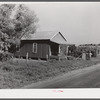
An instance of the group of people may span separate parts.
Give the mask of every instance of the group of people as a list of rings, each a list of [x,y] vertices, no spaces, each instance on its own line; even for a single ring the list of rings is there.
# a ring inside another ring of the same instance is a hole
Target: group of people
[[[85,60],[90,60],[92,56],[92,54],[89,50],[89,52],[83,52],[82,55],[82,59]]]

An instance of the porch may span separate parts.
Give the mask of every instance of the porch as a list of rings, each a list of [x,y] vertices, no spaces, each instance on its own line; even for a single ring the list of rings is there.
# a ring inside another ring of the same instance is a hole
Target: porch
[[[64,50],[62,50],[62,45],[60,44],[53,44],[49,46],[49,59],[54,59],[58,60],[63,59],[67,59],[67,56],[68,49],[67,45],[64,49],[63,47]]]

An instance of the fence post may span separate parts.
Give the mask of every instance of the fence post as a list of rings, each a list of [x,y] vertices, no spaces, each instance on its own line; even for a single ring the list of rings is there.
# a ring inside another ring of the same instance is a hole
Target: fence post
[[[26,58],[26,62],[28,66],[28,53],[27,51]]]
[[[48,61],[48,53],[46,56],[46,60]]]
[[[60,54],[58,54],[58,59],[60,62]]]

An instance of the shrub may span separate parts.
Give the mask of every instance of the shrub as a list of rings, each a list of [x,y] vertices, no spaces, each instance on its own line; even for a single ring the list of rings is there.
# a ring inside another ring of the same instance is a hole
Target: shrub
[[[14,70],[10,67],[6,66],[2,68],[4,71],[12,71]]]
[[[12,59],[13,54],[12,54],[8,52],[0,52],[0,61],[6,61],[10,59],[11,57]]]

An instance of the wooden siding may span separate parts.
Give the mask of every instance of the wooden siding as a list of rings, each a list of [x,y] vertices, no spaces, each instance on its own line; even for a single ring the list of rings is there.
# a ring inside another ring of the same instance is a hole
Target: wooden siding
[[[21,41],[21,47],[20,52],[20,56],[25,57],[26,57],[27,51],[30,58],[37,58],[40,59],[38,58],[42,59],[40,58],[46,59],[47,55],[49,56],[49,46],[48,41]],[[33,45],[33,43],[37,43],[37,53],[33,53],[32,51]]]

